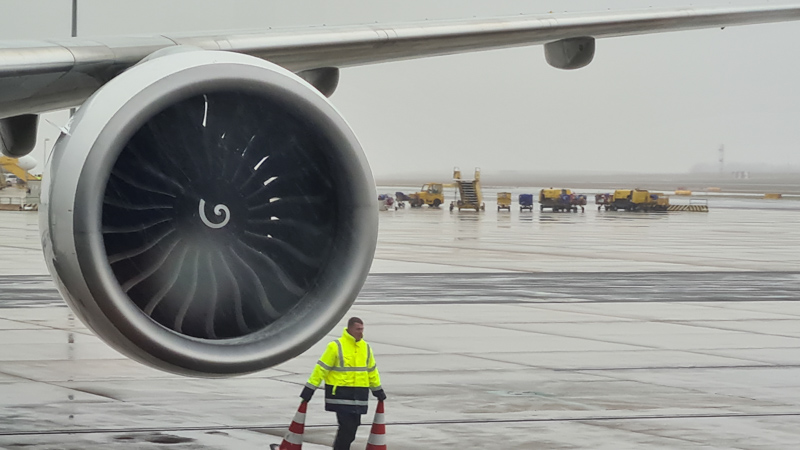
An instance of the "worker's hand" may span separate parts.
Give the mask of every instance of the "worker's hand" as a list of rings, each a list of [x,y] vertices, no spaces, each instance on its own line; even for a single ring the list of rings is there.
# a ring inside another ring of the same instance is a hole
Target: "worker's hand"
[[[382,401],[386,400],[387,397],[383,389],[380,389],[372,392],[375,397],[380,401]]]
[[[311,398],[312,398],[315,391],[315,390],[307,386],[306,385],[300,395],[300,397],[306,402],[310,402]]]

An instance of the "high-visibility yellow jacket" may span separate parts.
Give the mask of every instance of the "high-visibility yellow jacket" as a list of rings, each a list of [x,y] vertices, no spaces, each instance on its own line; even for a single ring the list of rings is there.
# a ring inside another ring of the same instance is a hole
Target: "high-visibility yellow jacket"
[[[345,328],[341,338],[329,343],[325,351],[317,363],[308,380],[306,386],[313,389],[318,389],[323,381],[325,382],[326,396],[326,410],[345,412],[366,413],[368,396],[370,389],[374,392],[382,389],[376,362],[370,346],[365,340],[356,341],[354,337],[349,334]]]

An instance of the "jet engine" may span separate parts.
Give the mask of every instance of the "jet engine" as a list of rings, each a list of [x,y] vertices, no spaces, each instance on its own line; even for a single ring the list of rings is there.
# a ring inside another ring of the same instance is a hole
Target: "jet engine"
[[[298,76],[271,63],[245,55],[210,51],[185,51],[149,58],[114,78],[85,102],[54,146],[44,178],[40,227],[46,261],[61,293],[82,321],[107,343],[129,357],[165,371],[194,376],[226,376],[259,371],[299,355],[329,332],[348,310],[360,290],[372,261],[378,232],[374,181],[360,145],[350,127],[325,97]]]

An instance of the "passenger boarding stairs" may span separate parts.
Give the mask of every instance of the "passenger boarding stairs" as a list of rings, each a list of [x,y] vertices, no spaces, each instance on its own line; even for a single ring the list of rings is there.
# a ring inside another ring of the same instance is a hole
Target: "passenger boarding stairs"
[[[454,169],[454,180],[459,193],[460,198],[455,204],[451,204],[451,211],[455,205],[459,209],[475,209],[476,211],[485,210],[485,205],[483,202],[480,181],[480,169],[476,167],[474,180],[462,180],[460,170],[457,168]]]
[[[481,203],[474,181],[459,181],[457,182],[459,189],[461,202],[464,204],[479,204]]]

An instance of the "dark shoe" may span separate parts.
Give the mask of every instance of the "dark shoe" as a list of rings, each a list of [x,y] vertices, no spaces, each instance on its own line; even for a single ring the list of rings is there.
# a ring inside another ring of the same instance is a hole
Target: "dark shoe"
[[[279,444],[270,444],[270,450],[279,450]]]

